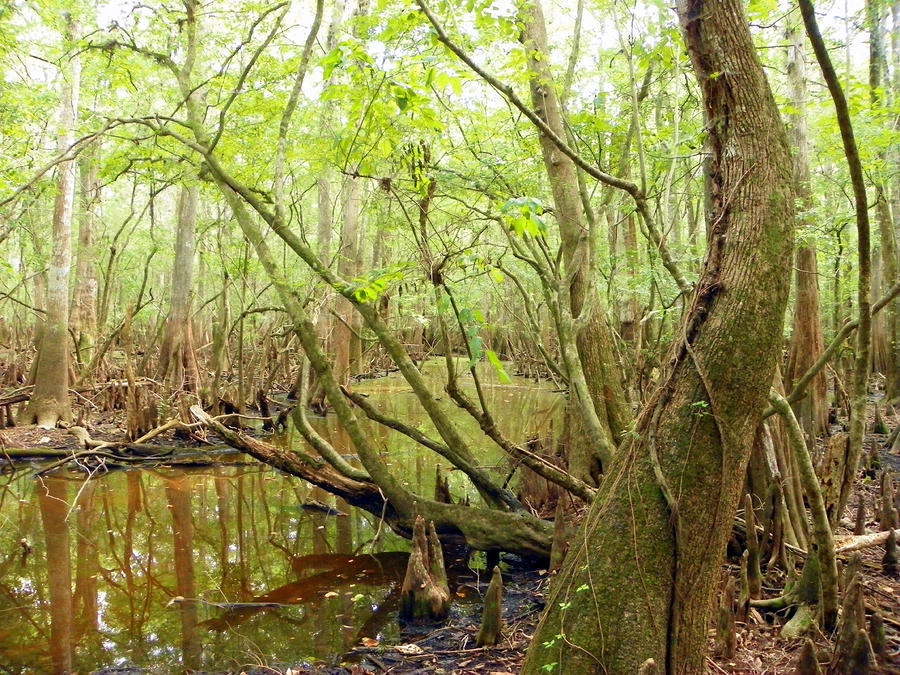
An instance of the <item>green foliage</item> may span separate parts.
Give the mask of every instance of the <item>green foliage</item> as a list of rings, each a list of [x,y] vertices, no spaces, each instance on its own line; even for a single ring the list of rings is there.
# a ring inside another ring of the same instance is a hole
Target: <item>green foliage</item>
[[[352,292],[357,301],[364,303],[377,301],[388,289],[393,284],[399,283],[406,279],[410,269],[410,265],[401,263],[382,269],[374,270],[362,277],[353,279]]]
[[[539,201],[530,197],[518,197],[507,200],[501,207],[501,212],[504,216],[507,227],[521,237],[528,236],[535,238],[544,238],[547,234],[547,225],[542,217],[544,210]]]

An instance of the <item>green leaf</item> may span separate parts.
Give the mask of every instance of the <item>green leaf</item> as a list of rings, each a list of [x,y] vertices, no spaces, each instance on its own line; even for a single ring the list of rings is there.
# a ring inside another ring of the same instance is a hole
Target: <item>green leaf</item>
[[[496,353],[492,350],[486,349],[485,353],[489,361],[493,366],[500,380],[504,384],[511,384],[511,379],[505,370],[502,363]]]
[[[478,335],[474,335],[469,341],[469,348],[471,352],[471,359],[469,363],[469,367],[474,367],[484,354],[483,339]]]

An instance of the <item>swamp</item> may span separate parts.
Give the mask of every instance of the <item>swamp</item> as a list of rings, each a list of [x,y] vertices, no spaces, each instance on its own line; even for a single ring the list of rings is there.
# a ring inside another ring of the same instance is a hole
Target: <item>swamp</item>
[[[891,0],[120,0],[0,0],[0,675],[329,674],[659,675],[900,673],[900,4]]]

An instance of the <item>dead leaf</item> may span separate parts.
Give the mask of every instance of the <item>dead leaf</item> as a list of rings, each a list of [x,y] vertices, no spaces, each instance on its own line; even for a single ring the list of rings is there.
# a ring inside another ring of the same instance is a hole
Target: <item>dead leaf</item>
[[[394,649],[400,653],[406,655],[419,655],[425,653],[418,645],[414,644],[404,644],[395,646]]]
[[[331,598],[336,597],[340,594],[334,591],[329,591],[324,594],[325,599],[326,598]]]

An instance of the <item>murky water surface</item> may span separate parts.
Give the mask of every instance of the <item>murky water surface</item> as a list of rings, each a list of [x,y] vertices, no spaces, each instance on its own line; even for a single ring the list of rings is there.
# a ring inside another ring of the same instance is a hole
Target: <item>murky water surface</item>
[[[367,639],[394,641],[401,639],[396,619],[397,594],[405,569],[407,542],[387,531],[369,514],[352,509],[321,490],[243,458],[203,469],[162,468],[113,472],[87,481],[83,474],[65,473],[37,479],[31,470],[0,478],[0,673],[54,673],[70,662],[73,672],[182,672],[188,669],[238,672],[262,665],[297,664],[314,659],[329,660]],[[512,385],[487,387],[487,395],[505,431],[517,442],[536,435],[546,436],[561,404],[559,396],[523,381]],[[387,459],[414,490],[433,496],[436,455],[424,453],[407,438],[371,427]],[[428,431],[404,381],[392,377],[358,386],[380,409]],[[479,439],[482,462],[505,475],[510,465],[500,452]],[[344,455],[354,454],[342,432],[328,419],[319,421],[319,428]],[[454,472],[449,474],[454,497],[463,498],[466,483]],[[293,432],[280,442],[302,443]],[[471,439],[480,438],[476,426],[469,424]]]

